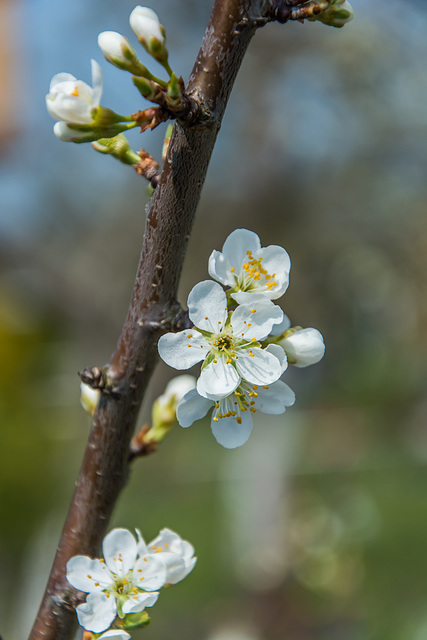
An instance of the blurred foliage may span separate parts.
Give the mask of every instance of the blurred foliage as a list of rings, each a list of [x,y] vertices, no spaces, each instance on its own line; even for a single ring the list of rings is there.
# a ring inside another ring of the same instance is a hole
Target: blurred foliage
[[[426,386],[427,156],[426,7],[424,2],[388,0],[354,0],[355,21],[339,31],[316,24],[269,25],[257,33],[239,75],[216,147],[190,244],[180,290],[183,304],[192,285],[207,276],[207,257],[239,225],[258,232],[264,245],[275,243],[285,246],[292,258],[291,286],[281,302],[294,323],[319,328],[328,347],[323,361],[311,369],[289,371],[286,380],[297,393],[297,404],[283,416],[259,421],[249,442],[239,451],[226,451],[217,446],[205,421],[187,430],[175,429],[156,455],[136,462],[111,526],[140,527],[148,540],[166,525],[194,543],[200,560],[190,578],[164,593],[152,613],[152,625],[134,637],[159,640],[173,637],[215,640],[419,640],[427,638],[427,576],[425,499],[427,479]],[[108,361],[126,313],[144,229],[145,186],[130,170],[83,147],[55,141],[42,103],[51,75],[63,69],[88,80],[90,56],[103,60],[96,48],[96,34],[106,28],[129,34],[127,18],[134,3],[99,0],[90,2],[21,1],[16,28],[28,98],[19,102],[24,128],[3,155],[0,179],[2,210],[0,214],[0,404],[2,464],[0,474],[0,632],[5,640],[25,636],[38,607],[85,445],[89,420],[79,406],[78,369]],[[173,65],[187,77],[208,19],[210,2],[158,0],[155,7],[167,29]],[[125,74],[105,65],[105,104],[119,111],[136,110],[139,99]],[[150,404],[174,373],[163,364],[158,367],[140,422],[150,415]],[[152,132],[143,144],[159,158],[163,132]]]

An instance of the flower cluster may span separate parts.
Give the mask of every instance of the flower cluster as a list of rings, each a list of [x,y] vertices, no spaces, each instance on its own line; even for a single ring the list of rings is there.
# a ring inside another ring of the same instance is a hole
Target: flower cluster
[[[50,84],[49,92],[46,96],[46,104],[49,114],[58,121],[54,124],[54,133],[60,140],[70,142],[101,142],[93,146],[97,151],[110,154],[127,164],[137,164],[140,158],[129,146],[123,132],[145,123],[140,121],[132,115],[120,115],[100,104],[103,86],[103,79],[100,65],[92,59],[92,86],[78,79],[70,73],[60,73],[55,75]],[[98,44],[106,59],[115,66],[132,74],[134,83],[145,98],[159,104],[168,103],[169,96],[179,100],[182,88],[180,82],[169,65],[165,30],[154,11],[146,7],[136,6],[130,15],[129,22],[139,42],[150,56],[163,66],[169,77],[166,81],[152,74],[140,60],[126,37],[114,31],[106,31],[99,34]],[[153,122],[147,121],[147,126],[155,127],[161,120]]]
[[[145,626],[150,620],[144,608],[153,606],[157,601],[159,594],[158,590],[165,585],[173,585],[180,581],[190,573],[196,562],[193,546],[169,529],[163,529],[155,539],[147,545],[137,529],[137,540],[127,529],[113,529],[103,540],[103,558],[95,559],[85,556],[73,556],[67,564],[67,580],[75,588],[88,594],[85,602],[77,607],[77,616],[80,624],[83,628],[96,634],[104,632],[101,637],[125,640],[130,635],[122,629]]]
[[[161,358],[169,365],[178,370],[187,369],[202,361],[202,368],[195,389],[190,389],[177,405],[177,420],[182,427],[188,427],[212,410],[211,427],[216,440],[226,448],[235,448],[245,443],[251,433],[254,415],[259,411],[270,414],[281,414],[296,401],[294,393],[280,378],[289,364],[304,367],[319,361],[324,355],[324,340],[317,330],[290,326],[290,321],[280,308],[272,302],[285,292],[289,282],[290,259],[284,248],[274,245],[262,248],[259,237],[254,233],[245,229],[236,229],[226,240],[221,252],[214,250],[209,259],[209,273],[216,281],[202,281],[191,290],[188,299],[189,318],[195,327],[175,333],[168,333],[160,338],[158,348]]]

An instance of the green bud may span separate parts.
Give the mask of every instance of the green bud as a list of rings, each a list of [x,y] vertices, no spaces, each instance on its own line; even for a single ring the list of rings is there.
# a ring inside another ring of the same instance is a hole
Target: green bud
[[[142,628],[150,624],[151,620],[147,612],[145,611],[141,611],[143,612],[127,614],[123,619],[123,627],[128,630],[131,629]]]
[[[132,80],[134,84],[138,89],[143,97],[148,100],[154,102],[158,103],[163,102],[164,98],[164,94],[160,86],[156,83],[144,77],[133,76]]]
[[[111,138],[116,136],[126,130],[135,127],[137,123],[119,123],[102,126],[70,124],[61,121],[54,124],[54,133],[60,140],[77,143],[90,142],[96,141],[102,138]]]
[[[329,26],[340,28],[352,20],[354,16],[351,4],[346,0],[331,0],[326,8],[322,12],[315,16],[309,17],[308,20],[313,21],[319,21]]]
[[[180,108],[182,104],[182,100],[181,87],[179,80],[176,75],[172,72],[167,88],[167,102],[168,106],[170,106],[172,110],[176,110]]]
[[[96,141],[92,142],[92,147],[98,152],[111,155],[126,164],[133,165],[138,163],[140,159],[138,155],[132,150],[125,135],[122,133],[112,138],[102,138]]]

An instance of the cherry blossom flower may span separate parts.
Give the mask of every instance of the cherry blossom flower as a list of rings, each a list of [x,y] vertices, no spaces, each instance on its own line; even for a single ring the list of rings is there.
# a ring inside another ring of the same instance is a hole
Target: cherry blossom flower
[[[181,400],[177,409],[177,417],[180,425],[185,428],[191,426],[195,421],[204,417],[209,410],[213,409],[211,420],[212,432],[219,444],[227,448],[235,448],[244,444],[248,439],[252,431],[254,414],[258,411],[276,415],[285,412],[286,407],[293,405],[295,401],[295,395],[288,385],[279,380],[270,385],[260,386],[242,382],[232,394],[218,401],[200,396],[196,390],[190,390]]]
[[[230,234],[223,245],[222,252],[214,250],[209,259],[208,269],[210,276],[225,286],[230,287],[229,293],[238,304],[250,303],[254,295],[261,293],[270,299],[277,299],[285,293],[289,282],[290,260],[288,253],[282,247],[274,245],[262,248],[258,235],[251,231],[244,229],[237,229]]]
[[[272,352],[261,348],[260,341],[269,334],[274,324],[279,323],[283,316],[282,310],[262,295],[252,299],[252,303],[240,305],[233,313],[228,313],[226,295],[221,286],[213,281],[203,281],[194,286],[188,298],[189,318],[195,324],[194,328],[176,333],[168,333],[161,337],[158,344],[159,354],[168,365],[180,370],[189,368],[198,362],[203,361],[202,371],[197,382],[197,389],[200,395],[214,399],[218,399],[233,393],[243,379],[252,384],[267,385],[276,381],[282,373],[282,359]]]
[[[83,81],[77,79],[72,75],[68,73],[60,73],[55,75],[51,80],[49,93],[46,97],[46,104],[48,112],[53,118],[67,123],[78,124],[92,124],[100,104],[103,83],[101,66],[94,60],[91,60],[93,88]]]
[[[197,559],[194,555],[194,548],[189,542],[182,539],[179,535],[167,528],[163,528],[160,532],[158,536],[147,545],[137,529],[138,543],[138,553],[144,556],[154,554],[158,557],[165,563],[167,571],[166,584],[175,584],[187,576],[195,566]]]
[[[92,559],[86,556],[74,556],[67,564],[67,579],[73,587],[88,594],[86,602],[78,606],[76,610],[80,625],[87,630],[97,633],[107,630],[116,617],[124,618],[126,614],[139,612],[154,605],[159,595],[156,590],[165,584],[167,572],[166,567],[160,558],[153,555],[143,556],[138,555],[136,539],[127,529],[113,529],[102,542],[104,559]]]

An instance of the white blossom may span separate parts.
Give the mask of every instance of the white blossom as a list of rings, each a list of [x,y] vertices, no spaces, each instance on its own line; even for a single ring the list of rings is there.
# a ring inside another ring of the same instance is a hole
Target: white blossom
[[[67,564],[67,579],[73,587],[88,594],[86,602],[78,606],[76,610],[80,625],[87,630],[97,633],[107,630],[118,615],[122,619],[126,614],[140,612],[156,603],[159,594],[156,590],[165,584],[167,574],[165,565],[160,558],[153,555],[144,556],[138,555],[136,539],[127,529],[114,529],[103,539],[103,559],[92,559],[86,556],[74,556]]]
[[[156,13],[151,9],[146,7],[138,6],[133,9],[130,15],[129,21],[132,29],[140,42],[149,49],[150,38],[154,38],[163,44],[165,40],[163,28]]]
[[[167,364],[179,370],[186,369],[203,360],[202,372],[197,382],[197,389],[200,395],[214,399],[219,399],[232,393],[239,385],[242,380],[259,385],[270,384],[278,379],[283,371],[281,358],[275,353],[261,348],[260,341],[268,335],[274,325],[282,320],[283,311],[262,295],[252,299],[252,303],[238,306],[234,312],[228,313],[226,294],[220,285],[211,281],[203,281],[194,286],[188,298],[189,318],[195,324],[194,328],[176,333],[168,333],[161,337],[158,344],[159,354]]]
[[[138,553],[145,556],[152,554],[159,558],[165,563],[167,571],[166,584],[175,584],[187,576],[195,566],[197,559],[194,555],[194,548],[188,541],[184,540],[177,534],[168,528],[164,528],[160,532],[158,536],[147,545],[137,529],[138,540]]]
[[[92,123],[99,107],[102,93],[102,73],[100,65],[94,60],[91,60],[93,88],[83,81],[77,79],[72,75],[68,73],[60,73],[55,75],[51,80],[49,93],[46,97],[46,104],[48,112],[53,118],[67,123],[87,125]]]
[[[229,292],[238,304],[249,303],[253,298],[254,294],[262,294],[271,299],[277,299],[285,293],[289,283],[290,259],[286,250],[279,246],[273,245],[262,248],[258,235],[251,231],[244,229],[237,229],[230,234],[223,245],[222,252],[214,250],[210,256],[208,267],[210,276],[222,284],[231,288]]]
[[[279,380],[272,384],[260,386],[242,382],[234,392],[218,401],[200,396],[196,390],[189,391],[182,399],[177,408],[177,417],[180,425],[185,428],[190,426],[197,420],[203,418],[212,408],[211,426],[212,432],[219,444],[227,448],[235,448],[244,444],[248,439],[252,431],[254,414],[258,411],[268,414],[276,415],[285,412],[286,407],[293,405],[295,401],[295,395],[288,385]]]

